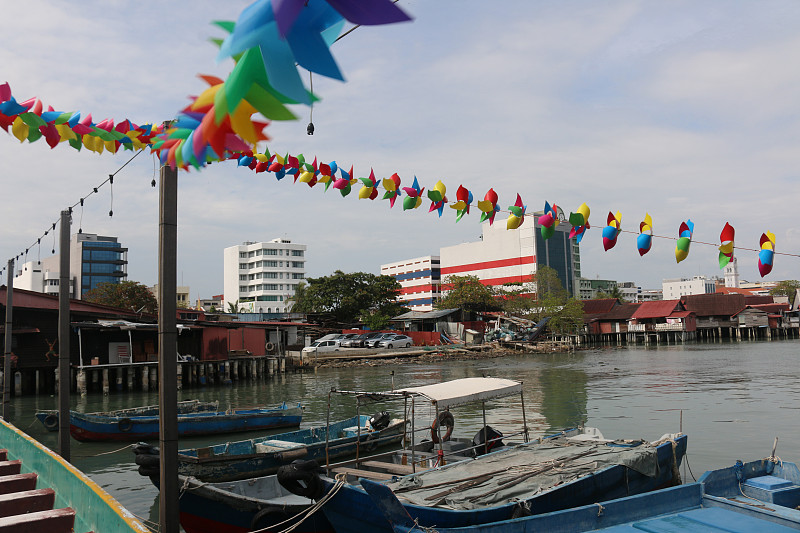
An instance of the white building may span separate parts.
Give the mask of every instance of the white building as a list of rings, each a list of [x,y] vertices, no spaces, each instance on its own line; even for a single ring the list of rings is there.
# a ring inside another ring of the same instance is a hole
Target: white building
[[[72,234],[70,241],[70,297],[80,299],[88,291],[95,288],[101,283],[118,283],[127,279],[127,248],[122,247],[117,238],[85,233]],[[17,270],[14,283],[17,288],[58,295],[60,271],[60,255],[56,254],[41,260],[27,262]]]
[[[536,214],[528,215],[530,222],[526,221],[518,230],[507,230],[505,221],[499,220],[492,226],[488,222],[482,223],[482,240],[441,248],[440,252],[441,264],[441,275],[445,278],[451,275],[465,276],[474,275],[485,285],[498,287],[508,283],[530,283],[539,266],[549,266],[555,270],[562,284],[570,295],[578,295],[577,280],[580,276],[580,256],[579,245],[569,238],[570,226],[568,222],[563,222],[557,226],[554,234],[547,240],[542,238]]]
[[[305,259],[306,245],[297,244],[285,239],[275,239],[265,242],[246,242],[241,245],[224,248],[224,305],[234,304],[245,312],[262,313],[287,313],[291,307],[289,300],[294,294],[296,286],[305,278]]]
[[[716,285],[715,281],[704,276],[695,276],[691,278],[684,278],[666,279],[662,281],[662,291],[664,300],[674,300],[686,295],[711,294],[716,292]]]
[[[724,268],[724,273],[725,287],[730,288],[740,288],[740,282],[738,270],[737,259],[738,258],[734,257]]]
[[[440,287],[441,280],[439,256],[425,256],[412,259],[381,265],[380,274],[394,277],[401,285],[401,292],[398,302],[414,311],[428,311],[433,309],[436,303],[441,296]]]

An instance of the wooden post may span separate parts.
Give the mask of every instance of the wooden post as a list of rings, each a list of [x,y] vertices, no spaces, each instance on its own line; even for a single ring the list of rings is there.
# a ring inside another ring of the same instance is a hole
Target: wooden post
[[[8,420],[10,414],[10,397],[11,391],[10,387],[11,365],[11,355],[13,324],[12,325],[13,305],[13,287],[14,259],[9,259],[7,265],[7,290],[6,311],[4,335],[4,353],[3,376],[3,399],[2,416],[4,420]]]
[[[178,451],[177,390],[177,325],[176,320],[177,250],[177,170],[164,164],[161,168],[160,183],[159,227],[159,284],[158,289],[159,311],[158,315],[159,345],[159,404],[160,482],[159,521],[161,533],[179,533],[180,528],[179,521]]]

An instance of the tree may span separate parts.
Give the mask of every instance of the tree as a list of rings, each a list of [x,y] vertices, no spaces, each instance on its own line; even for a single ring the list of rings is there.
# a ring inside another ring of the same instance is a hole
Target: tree
[[[397,301],[401,287],[394,277],[361,272],[345,273],[337,269],[332,275],[318,278],[306,278],[307,284],[298,284],[293,300],[292,312],[309,313],[331,313],[337,322],[345,324],[361,321],[381,330],[391,318],[403,312],[405,308]]]
[[[781,295],[788,296],[790,305],[794,305],[794,302],[797,291],[800,287],[800,281],[796,280],[785,280],[779,282],[774,288],[770,290],[770,295]]]
[[[435,304],[437,309],[453,309],[457,308],[467,311],[479,312],[500,310],[500,306],[496,300],[494,290],[490,287],[482,284],[477,276],[470,275],[466,276],[459,276],[453,275],[445,278],[441,289],[448,292]]]
[[[536,306],[535,293],[535,285],[532,276],[528,282],[510,282],[503,285],[503,291],[499,293],[502,303],[502,307],[505,312],[510,315],[524,317],[530,314]]]
[[[555,270],[546,266],[538,267],[535,277],[537,289],[537,297],[535,310],[531,314],[530,318],[537,321],[549,316],[548,328],[552,331],[563,333],[575,332],[583,323],[583,304],[580,300],[570,296],[562,284]]]
[[[157,314],[158,309],[157,300],[148,287],[138,282],[130,281],[122,281],[118,283],[105,282],[98,284],[96,288],[89,291],[83,296],[83,300],[99,304],[130,310],[139,313]]]
[[[618,286],[614,285],[610,291],[598,290],[596,298],[599,299],[609,299],[613,298],[617,299],[621,302],[627,302],[622,292]]]
[[[227,313],[234,314],[241,312],[245,312],[244,308],[239,307],[239,300],[235,301],[237,302],[229,302],[227,303],[228,307]]]

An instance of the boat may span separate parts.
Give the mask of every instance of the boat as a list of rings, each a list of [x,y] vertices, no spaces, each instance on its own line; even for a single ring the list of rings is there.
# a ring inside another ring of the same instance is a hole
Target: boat
[[[158,416],[159,410],[159,405],[153,405],[122,409],[113,411],[90,413],[93,415],[101,415],[119,417],[146,416]],[[198,400],[185,400],[178,403],[178,414],[194,413],[201,412],[215,412],[219,410],[219,402],[201,402]],[[54,432],[58,432],[59,428],[59,414],[58,410],[44,410],[36,413],[35,417],[40,421],[47,431]]]
[[[680,483],[679,466],[686,450],[687,436],[680,434],[667,434],[656,442],[607,440],[596,430],[575,436],[529,441],[525,430],[523,444],[488,447],[489,442],[500,444],[503,435],[485,424],[473,440],[474,459],[447,462],[443,439],[438,440],[436,453],[440,459],[435,468],[400,477],[387,473],[386,487],[402,495],[405,509],[421,525],[427,527],[458,527],[507,519],[515,513],[523,513],[532,508],[537,513],[554,511],[606,499],[645,492]],[[309,470],[302,479],[304,488],[284,483],[285,487],[296,494],[317,499],[331,495],[321,509],[337,533],[369,531],[390,532],[389,524],[366,492],[343,476],[331,477],[337,474],[356,475],[353,471],[342,472],[330,467],[325,476]],[[405,396],[412,410],[430,403],[437,414],[456,406],[476,402],[484,403],[489,399],[523,393],[520,381],[493,378],[469,378],[390,392]]]
[[[707,472],[696,482],[637,495],[593,503],[571,509],[487,523],[466,524],[460,527],[448,527],[437,525],[434,530],[440,533],[518,533],[540,531],[552,533],[577,533],[601,530],[608,533],[624,533],[636,531],[671,532],[785,533],[800,530],[800,474],[796,464],[771,457],[746,463],[738,461],[733,466]],[[413,519],[405,507],[386,485],[364,480],[362,484],[395,533],[425,533],[431,530]]]
[[[215,482],[251,478],[276,473],[279,467],[297,459],[314,460],[334,459],[354,455],[374,452],[380,448],[397,446],[404,436],[406,423],[403,419],[391,419],[388,412],[382,411],[372,416],[360,415],[328,424],[279,434],[198,448],[178,450],[178,471],[180,475],[191,476],[203,482]],[[147,445],[137,445],[134,449],[140,474],[149,476],[155,482],[158,475],[158,448]]]
[[[179,500],[180,522],[186,533],[233,533],[261,529],[276,531],[295,527],[294,531],[300,533],[319,533],[333,531],[331,524],[319,509],[325,505],[326,498],[314,499],[294,494],[282,486],[277,475],[273,475],[228,482],[212,483],[203,482],[193,477],[179,476],[179,484],[182,488],[182,495]],[[387,472],[410,472],[411,467],[407,462],[408,456],[401,451],[394,451],[369,456],[364,458],[332,464],[331,469],[350,479],[357,479],[365,475],[375,479],[386,479],[393,476]],[[428,443],[419,443],[417,452],[421,454],[430,449]],[[472,458],[469,451],[464,449],[460,459]],[[564,433],[574,436],[582,432],[577,428]],[[449,454],[449,462],[457,460],[458,454]],[[316,462],[306,461],[304,465],[316,468]],[[421,460],[417,466],[422,469],[425,460]],[[432,454],[431,460],[436,461],[436,454]],[[551,438],[564,436],[561,432]]]
[[[242,408],[223,411],[209,411],[187,412],[178,415],[178,437],[198,435],[206,435],[299,426],[302,418],[302,408],[300,404],[295,407],[289,407],[285,402],[274,408]],[[158,412],[143,415],[139,414],[119,416],[115,413],[82,413],[70,410],[70,434],[78,441],[133,441],[159,438],[159,419]]]
[[[101,487],[57,454],[6,421],[0,420],[0,442],[4,448],[0,454],[0,531],[46,531],[50,533],[145,533],[150,532],[132,513],[123,507]]]

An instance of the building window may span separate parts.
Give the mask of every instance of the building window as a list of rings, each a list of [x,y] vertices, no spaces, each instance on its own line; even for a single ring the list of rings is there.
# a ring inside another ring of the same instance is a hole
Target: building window
[[[292,250],[292,256],[299,257],[303,257],[304,254],[302,250]]]
[[[304,262],[294,261],[291,264],[292,268],[303,268],[304,266]]]
[[[247,252],[240,252],[239,255],[240,258],[247,258]]]
[[[273,260],[265,260],[267,261],[263,261],[263,266],[266,267],[270,267],[274,268],[278,267],[278,262]]]

